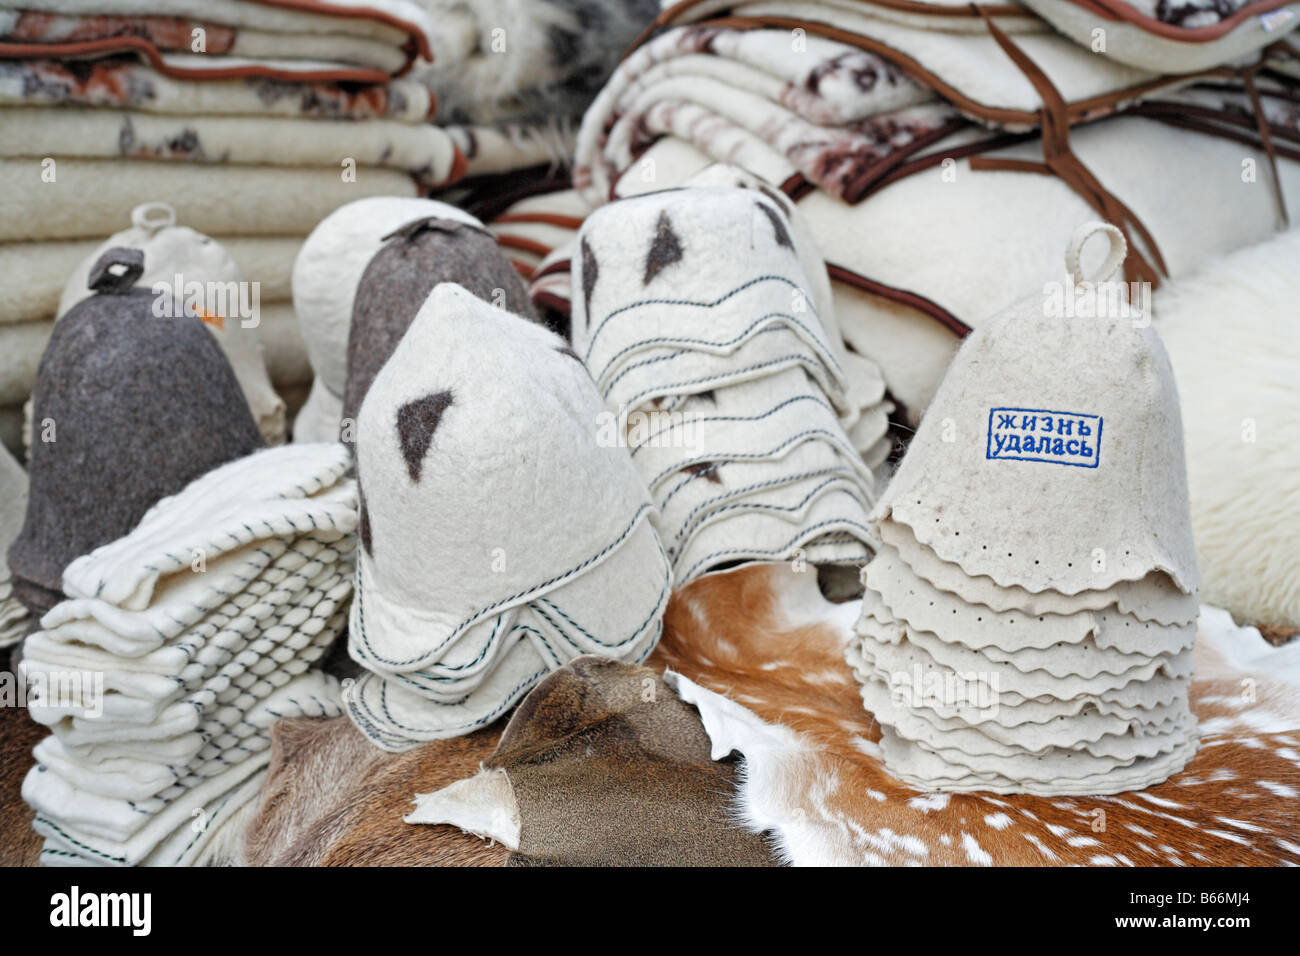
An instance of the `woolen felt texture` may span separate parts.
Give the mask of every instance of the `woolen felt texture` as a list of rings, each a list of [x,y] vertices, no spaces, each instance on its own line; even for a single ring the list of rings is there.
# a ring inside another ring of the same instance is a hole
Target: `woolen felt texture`
[[[161,320],[152,315],[153,294],[143,290],[98,294],[80,303],[58,323],[40,365],[34,395],[34,423],[39,436],[47,420],[53,422],[55,442],[35,441],[29,471],[31,486],[25,522],[9,553],[13,574],[51,591],[60,591],[63,569],[74,559],[127,534],[151,506],[212,469],[261,448],[263,441],[228,360],[200,320],[190,316]]]
[[[399,195],[363,198],[340,206],[316,224],[299,250],[292,272],[293,302],[314,375],[311,394],[294,424],[295,441],[332,441],[339,440],[342,398],[346,387],[348,343],[357,290],[368,263],[393,231],[417,219],[437,217],[481,227],[478,219],[446,203]]]
[[[815,310],[825,329],[827,339],[847,379],[847,408],[840,421],[853,439],[855,447],[864,453],[883,438],[888,427],[885,409],[892,410],[893,405],[885,400],[885,381],[880,369],[873,361],[846,348],[836,315],[834,298],[824,259],[807,220],[787,196],[748,171],[733,165],[716,163],[687,178],[682,185],[694,187],[731,187],[759,191],[784,214],[784,221],[808,283]]]
[[[228,289],[257,275],[245,276],[231,253],[221,243],[188,227],[176,225],[175,211],[165,203],[149,203],[136,207],[131,214],[131,227],[115,233],[87,255],[66,281],[56,314],[60,317],[91,294],[87,281],[95,262],[112,247],[139,248],[145,255],[145,270],[135,283],[139,288],[152,290],[161,283],[175,299],[169,306],[185,301],[185,290],[174,288],[178,275],[182,283],[223,283]],[[285,429],[285,405],[271,384],[257,326],[244,326],[252,317],[236,314],[246,293],[241,293],[227,302],[204,301],[202,307],[216,313],[218,305],[226,306],[228,314],[217,316],[215,322],[206,326],[226,355],[262,433],[268,444],[283,441]],[[259,288],[259,309],[267,290]]]
[[[1065,318],[1045,315],[1045,294],[1024,299],[971,334],[962,345],[906,455],[872,516],[907,525],[921,544],[973,577],[989,577],[1000,586],[1073,595],[1164,572],[1188,595],[1200,586],[1191,528],[1180,404],[1169,360],[1156,332],[1127,316]],[[1011,439],[1061,446],[1065,454],[1012,450]],[[1003,427],[1004,418],[1020,423],[1029,418],[1034,431]]]
[[[362,511],[358,579],[366,603],[363,635],[354,600],[352,626],[376,664],[391,670],[413,670],[436,658],[438,650],[471,626],[593,570],[653,511],[650,496],[624,448],[598,441],[597,428],[605,410],[587,372],[564,342],[545,328],[490,305],[453,283],[437,285],[371,387],[357,417],[357,469]]]
[[[528,320],[539,321],[520,276],[488,231],[467,223],[436,217],[412,221],[394,232],[367,265],[356,291],[348,342],[347,375],[342,419],[355,421],[362,402],[376,375],[391,355],[435,285],[453,281],[480,298]]]
[[[777,364],[803,361],[838,409],[847,409],[844,373],[831,342],[837,333],[819,318],[817,286],[807,276],[791,235],[785,210],[760,192],[745,189],[704,188],[671,190],[619,201],[596,211],[582,223],[573,269],[574,299],[572,331],[575,351],[590,368],[609,406],[639,407],[657,396],[704,391],[716,385],[756,377]]]
[[[5,648],[19,641],[28,630],[28,614],[25,606],[15,595],[6,556],[9,545],[20,530],[27,505],[28,491],[27,473],[6,449],[0,446],[0,648]]]

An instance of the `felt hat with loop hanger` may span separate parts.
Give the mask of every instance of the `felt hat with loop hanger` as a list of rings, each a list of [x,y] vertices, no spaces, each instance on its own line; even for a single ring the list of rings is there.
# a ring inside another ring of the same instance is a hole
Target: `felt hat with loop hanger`
[[[57,309],[60,317],[90,294],[87,280],[92,267],[107,250],[118,247],[139,249],[144,255],[145,267],[135,284],[144,289],[160,289],[157,307],[162,315],[187,311],[202,319],[226,355],[265,439],[272,444],[285,439],[285,406],[270,381],[257,328],[258,316],[252,312],[256,303],[235,260],[224,246],[194,229],[177,225],[175,210],[165,202],[148,202],[132,209],[131,227],[112,235],[78,266],[66,284]],[[202,286],[201,301],[193,301],[192,291]]]
[[[1029,296],[975,331],[961,346],[902,464],[872,514],[875,521],[905,525],[918,544],[971,577],[987,577],[999,587],[1074,596],[1163,573],[1185,594],[1194,594],[1200,582],[1191,535],[1179,401],[1168,359],[1155,332],[1133,307],[1103,295],[1097,280],[1090,280],[1093,315],[1067,317],[1050,314],[1051,292]],[[1081,246],[1090,235],[1102,232],[1112,243],[1103,269],[1113,270],[1124,257],[1123,236],[1112,225],[1093,223],[1080,228],[1067,253],[1068,296],[1085,281],[1078,271]]]
[[[651,499],[625,449],[598,442],[598,428],[606,412],[586,370],[563,341],[549,331],[480,300],[456,284],[437,285],[368,391],[359,413],[356,452],[362,510],[356,598],[353,603],[350,640],[356,656],[373,669],[394,672],[418,670],[474,626],[594,570],[633,538],[654,512]]]
[[[1198,575],[1191,543],[1178,399],[1163,349],[1140,313],[1083,279],[1083,247],[1090,236],[1103,232],[1110,240],[1097,276],[1104,280],[1118,269],[1126,254],[1122,234],[1110,224],[1089,223],[1077,230],[1066,251],[1067,285],[1021,301],[973,333],[958,353],[902,465],[872,516],[881,547],[862,575],[866,589],[857,634],[845,654],[861,683],[864,703],[883,727],[881,743],[888,770],[907,783],[944,790],[1073,794],[1111,793],[1151,785],[1179,770],[1197,750],[1196,720],[1188,708]]]
[[[63,571],[71,561],[127,534],[155,503],[219,466],[261,448],[263,442],[228,360],[201,321],[192,315],[160,319],[153,314],[154,294],[135,285],[145,269],[145,254],[139,249],[113,248],[104,253],[90,271],[88,281],[96,294],[74,306],[56,325],[40,364],[33,394],[34,422],[39,438],[33,445],[29,467],[30,490],[24,526],[8,552],[17,594],[41,614],[61,597]]]

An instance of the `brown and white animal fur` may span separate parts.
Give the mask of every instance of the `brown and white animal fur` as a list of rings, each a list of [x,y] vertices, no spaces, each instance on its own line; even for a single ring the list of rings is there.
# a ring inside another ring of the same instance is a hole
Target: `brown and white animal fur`
[[[482,761],[493,752],[502,729],[499,725],[468,736],[429,744],[401,754],[386,753],[373,746],[345,717],[328,720],[296,720],[281,722],[274,730],[270,772],[255,815],[245,835],[244,858],[249,865],[292,866],[433,866],[437,865],[502,866],[510,851],[448,826],[415,826],[402,822],[417,791],[437,789],[477,772]]]
[[[797,574],[782,565],[765,565],[702,578],[677,593],[668,609],[664,636],[654,660],[739,703],[770,724],[784,726],[745,755],[748,778],[737,810],[755,826],[771,826],[790,859],[802,862],[896,865],[1275,865],[1300,863],[1300,702],[1294,689],[1237,670],[1202,646],[1191,699],[1202,726],[1201,751],[1181,774],[1147,790],[1098,799],[927,793],[898,782],[885,771],[878,747],[879,727],[863,706],[854,677],[841,654],[856,607],[825,605],[819,616],[812,574]]]

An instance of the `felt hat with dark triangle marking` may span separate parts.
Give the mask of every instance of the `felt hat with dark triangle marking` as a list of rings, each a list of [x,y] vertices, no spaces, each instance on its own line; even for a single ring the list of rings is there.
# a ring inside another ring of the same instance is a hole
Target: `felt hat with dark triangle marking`
[[[523,318],[539,321],[519,274],[487,230],[459,220],[430,216],[413,220],[391,232],[365,268],[355,293],[348,343],[347,378],[342,411],[343,420],[354,420],[374,377],[392,353],[434,286],[442,282],[456,282],[473,294]]]
[[[573,343],[610,407],[641,408],[664,396],[695,393],[764,376],[784,367],[802,367],[816,381],[836,408],[846,410],[846,380],[833,329],[829,332],[818,313],[818,292],[805,274],[785,210],[760,192],[730,188],[700,188],[664,191],[622,200],[597,210],[582,224],[574,264]]]
[[[63,570],[72,560],[128,533],[151,506],[215,467],[259,449],[264,443],[226,356],[198,317],[156,318],[153,312],[154,295],[133,286],[144,267],[144,254],[138,249],[109,249],[92,270],[88,281],[97,294],[79,303],[57,323],[41,360],[34,389],[34,439],[29,470],[30,492],[23,528],[8,553],[16,591],[41,614],[60,596]]]
[[[595,569],[632,536],[654,513],[649,494],[624,448],[600,439],[605,410],[587,372],[564,341],[546,329],[486,303],[454,283],[437,285],[371,386],[359,411],[356,452],[361,509],[361,540],[350,636],[369,666],[391,671],[416,670],[473,626]]]

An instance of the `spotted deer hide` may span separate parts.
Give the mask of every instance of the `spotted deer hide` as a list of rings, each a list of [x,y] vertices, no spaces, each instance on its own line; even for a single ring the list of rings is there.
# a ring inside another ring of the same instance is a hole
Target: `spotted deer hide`
[[[1201,749],[1186,769],[1166,782],[1142,791],[1098,798],[926,793],[898,782],[885,771],[878,745],[879,727],[863,707],[854,677],[841,655],[857,612],[856,601],[836,606],[821,600],[812,574],[799,574],[782,565],[761,565],[703,578],[678,591],[667,611],[665,634],[653,660],[679,673],[675,683],[683,698],[698,705],[716,755],[738,750],[746,757],[737,808],[753,830],[770,830],[788,861],[805,864],[944,865],[1300,865],[1300,643],[1271,649],[1253,629],[1235,627],[1224,611],[1206,608],[1202,614],[1191,700],[1201,726]]]

